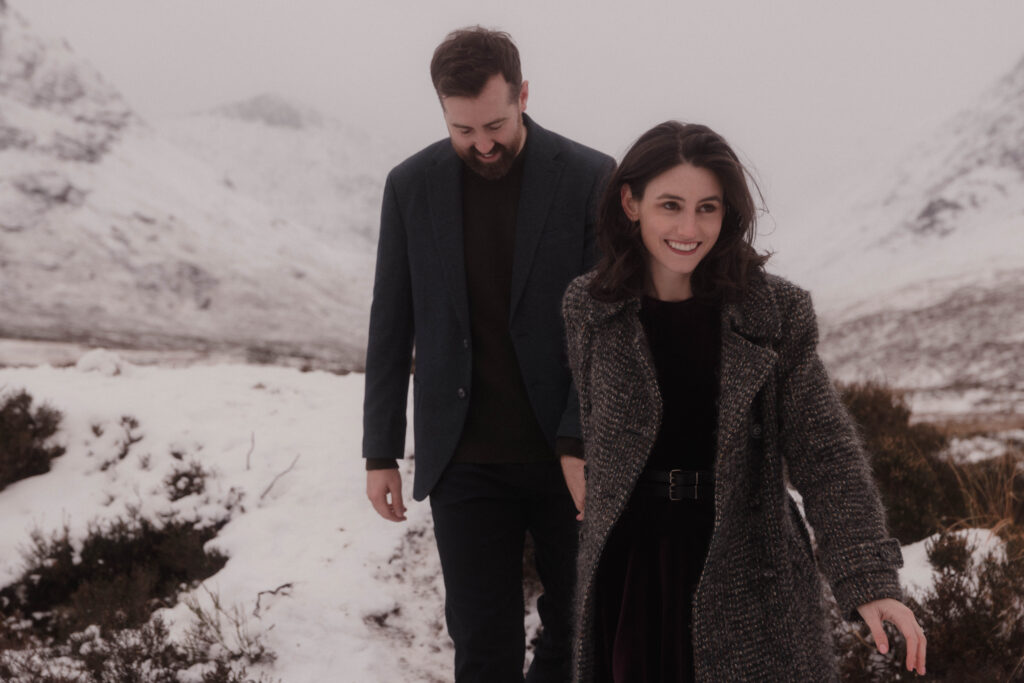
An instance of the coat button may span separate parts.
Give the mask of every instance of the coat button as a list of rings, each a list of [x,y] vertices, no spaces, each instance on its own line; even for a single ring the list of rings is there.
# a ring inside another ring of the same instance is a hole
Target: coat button
[[[457,390],[457,395],[459,399],[465,399],[467,395],[467,390],[463,387],[459,387]]]
[[[751,434],[754,439],[758,439],[762,438],[763,434],[763,429],[760,423],[754,423],[751,429]]]
[[[465,349],[469,349],[470,343],[468,338],[464,338],[462,341],[463,348]]]

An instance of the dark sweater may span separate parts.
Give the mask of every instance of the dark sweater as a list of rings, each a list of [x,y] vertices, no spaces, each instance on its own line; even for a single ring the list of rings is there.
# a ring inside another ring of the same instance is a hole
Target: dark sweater
[[[552,459],[552,454],[530,404],[509,330],[511,280],[516,219],[522,180],[525,154],[521,152],[509,171],[501,179],[489,180],[464,167],[462,185],[464,252],[472,338],[472,378],[468,412],[462,434],[453,457],[453,462],[534,462]]]

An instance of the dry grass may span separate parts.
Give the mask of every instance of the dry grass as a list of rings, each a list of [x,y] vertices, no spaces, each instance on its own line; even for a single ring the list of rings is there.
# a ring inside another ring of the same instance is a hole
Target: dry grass
[[[914,422],[928,422],[938,429],[946,438],[965,438],[1015,430],[1024,429],[1024,415],[1004,413],[994,414],[972,414],[930,419],[925,416],[915,416]]]
[[[950,463],[952,471],[956,477],[966,505],[967,517],[960,522],[960,526],[989,528],[994,530],[1009,527],[1024,528],[1024,456],[1018,451],[1009,451],[1000,457],[979,463],[964,465]]]

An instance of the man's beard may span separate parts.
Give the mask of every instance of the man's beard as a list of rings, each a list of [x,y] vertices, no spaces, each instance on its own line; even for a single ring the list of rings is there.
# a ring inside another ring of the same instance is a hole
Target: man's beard
[[[523,130],[520,128],[520,135],[512,142],[518,152],[513,152],[507,147],[498,143],[493,143],[493,151],[498,152],[498,159],[488,162],[482,161],[477,150],[473,146],[465,150],[457,150],[458,154],[468,167],[482,177],[489,180],[497,180],[505,176],[515,162],[522,143]]]
[[[495,142],[493,148],[498,154],[498,159],[488,162],[482,161],[477,150],[473,146],[467,150],[461,151],[459,155],[469,168],[484,178],[490,180],[497,180],[503,177],[509,170],[515,161],[516,157],[509,149]]]

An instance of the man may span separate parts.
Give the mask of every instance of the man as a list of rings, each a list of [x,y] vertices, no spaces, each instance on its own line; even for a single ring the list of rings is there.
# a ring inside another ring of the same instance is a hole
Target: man
[[[593,265],[593,210],[614,163],[611,158],[546,130],[525,116],[529,84],[522,80],[518,52],[509,35],[476,27],[452,32],[434,53],[430,69],[449,134],[397,166],[389,174],[384,193],[367,354],[363,454],[366,459],[368,497],[381,516],[397,522],[406,519],[397,461],[404,453],[408,383],[415,344],[414,415],[416,462],[413,497],[419,501],[429,495],[446,590],[446,620],[455,648],[456,681],[523,682],[524,647],[522,562],[525,533],[531,533],[544,594],[537,603],[543,628],[526,681],[568,681],[576,540],[575,508],[566,486],[567,478],[576,490],[582,470],[578,405],[566,363],[560,303],[568,283]]]

